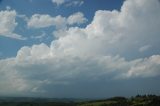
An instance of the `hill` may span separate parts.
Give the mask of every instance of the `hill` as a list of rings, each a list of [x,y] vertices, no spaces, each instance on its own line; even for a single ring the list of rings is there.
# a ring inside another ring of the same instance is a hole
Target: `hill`
[[[99,100],[84,102],[77,105],[79,106],[160,106],[160,96],[152,95],[144,95],[142,96],[138,95],[135,97],[128,98],[122,97],[114,97],[109,99],[103,100]]]

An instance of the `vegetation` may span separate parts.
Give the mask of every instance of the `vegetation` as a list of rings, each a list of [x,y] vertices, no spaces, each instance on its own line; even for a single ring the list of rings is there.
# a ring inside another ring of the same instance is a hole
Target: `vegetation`
[[[42,98],[39,102],[36,98],[36,101],[34,100],[26,102],[22,101],[21,102],[17,101],[16,102],[2,101],[1,99],[0,104],[0,106],[160,106],[160,96],[152,95],[146,95],[140,96],[142,95],[138,95],[135,97],[128,98],[122,97],[115,97],[107,99],[101,100],[97,100],[81,102],[77,102],[73,100],[74,101],[66,101],[62,100],[60,103],[60,101],[58,102],[52,101],[51,103],[51,100],[47,101],[48,100],[43,101]]]
[[[120,97],[116,97],[104,100],[88,101],[90,102],[79,103],[78,106],[160,106],[160,96],[150,95],[144,95],[142,96],[138,95],[135,97],[128,98]]]

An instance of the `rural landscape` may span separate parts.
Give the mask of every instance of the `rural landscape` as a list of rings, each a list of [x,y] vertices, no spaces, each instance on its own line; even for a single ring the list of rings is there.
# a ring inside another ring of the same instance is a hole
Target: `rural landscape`
[[[105,99],[90,100],[80,99],[64,99],[48,98],[19,98],[21,97],[13,98],[0,98],[0,106],[160,106],[160,96],[152,95],[136,95],[138,96],[128,98],[122,97],[116,97]]]

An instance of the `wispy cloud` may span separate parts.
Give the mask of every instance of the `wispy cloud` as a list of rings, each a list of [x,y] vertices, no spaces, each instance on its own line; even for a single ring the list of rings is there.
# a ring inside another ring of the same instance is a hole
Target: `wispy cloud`
[[[65,0],[53,0],[51,1],[57,5],[57,6],[61,5],[65,3]]]
[[[152,47],[151,45],[145,45],[139,48],[140,53],[141,52],[142,52],[146,51]]]
[[[74,6],[80,6],[84,4],[84,1],[80,0],[75,0],[71,1],[67,3],[66,4],[67,7]]]
[[[83,5],[84,1],[82,0],[52,0],[52,2],[58,6],[64,5],[68,7],[69,6],[79,6]]]

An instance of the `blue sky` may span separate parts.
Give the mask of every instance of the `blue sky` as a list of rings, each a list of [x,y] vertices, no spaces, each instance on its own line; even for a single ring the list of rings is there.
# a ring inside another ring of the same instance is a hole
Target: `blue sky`
[[[34,14],[48,14],[52,16],[63,15],[61,16],[67,17],[72,14],[76,12],[82,12],[88,20],[88,22],[83,24],[82,26],[86,26],[87,24],[91,22],[94,15],[95,11],[100,10],[107,10],[120,9],[121,6],[123,2],[123,0],[114,0],[110,1],[106,0],[103,0],[99,2],[98,0],[87,0],[80,6],[76,5],[68,6],[66,5],[74,1],[71,1],[66,4],[62,4],[61,6],[58,6],[55,4],[50,0],[1,0],[0,9],[1,10],[6,10],[7,6],[11,8],[11,10],[16,10],[17,13],[21,15],[27,15],[25,16],[30,17]],[[23,19],[17,17],[16,20],[18,22],[18,26],[15,28],[14,32],[15,32],[24,36],[28,38],[31,36],[37,36],[42,34],[45,33],[47,34],[49,38],[47,39],[43,39],[42,41],[30,39],[23,41],[16,40],[14,39],[6,38],[2,36],[0,36],[1,37],[0,41],[0,45],[5,45],[5,47],[3,46],[0,47],[1,54],[0,58],[4,58],[9,57],[16,56],[17,52],[21,47],[26,45],[29,46],[33,45],[34,44],[38,44],[43,42],[49,45],[54,38],[53,39],[52,33],[54,29],[52,26],[52,28],[38,29],[28,29],[26,26],[26,21],[25,23]],[[7,45],[6,43],[7,41]]]
[[[160,4],[158,0],[107,0],[1,0],[0,3],[0,96],[25,96],[71,98],[99,98],[117,96],[133,96],[139,94],[159,94],[160,85],[159,81],[160,71],[160,48],[159,50],[160,40],[159,31],[160,25]]]

